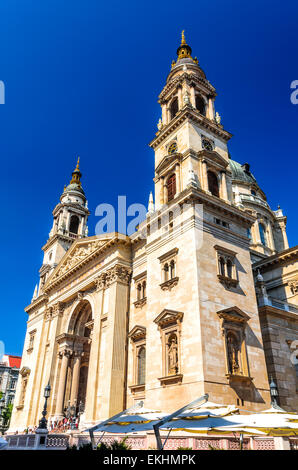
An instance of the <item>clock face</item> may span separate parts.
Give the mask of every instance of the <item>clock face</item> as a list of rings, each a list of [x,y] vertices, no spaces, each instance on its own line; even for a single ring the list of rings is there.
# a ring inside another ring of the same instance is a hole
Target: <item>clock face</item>
[[[178,143],[174,142],[169,146],[168,153],[169,155],[174,153],[177,152],[177,144]]]
[[[208,140],[206,139],[202,139],[202,147],[207,150],[210,151],[214,150],[213,149],[212,143]]]

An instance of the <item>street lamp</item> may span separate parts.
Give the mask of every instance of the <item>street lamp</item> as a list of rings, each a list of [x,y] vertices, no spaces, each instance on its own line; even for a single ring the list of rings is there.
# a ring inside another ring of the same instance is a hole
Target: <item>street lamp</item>
[[[4,395],[0,400],[0,432],[3,433],[4,426],[3,425],[3,417],[2,412],[3,414],[3,410],[5,407],[5,400]]]
[[[47,401],[50,396],[51,389],[50,385],[50,381],[45,388],[44,391],[45,402],[44,407],[42,414],[43,417],[42,418],[39,422],[39,429],[47,429],[47,422],[46,418],[47,410]]]
[[[271,404],[274,406],[278,406],[277,399],[278,395],[278,390],[276,385],[272,377],[271,378],[270,386]]]

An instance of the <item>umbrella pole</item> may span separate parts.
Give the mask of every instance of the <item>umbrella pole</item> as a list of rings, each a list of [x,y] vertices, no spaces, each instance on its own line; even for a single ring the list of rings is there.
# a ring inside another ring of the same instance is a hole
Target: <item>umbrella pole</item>
[[[166,443],[172,430],[172,428],[170,428],[169,432],[165,440],[163,445],[162,446],[162,450],[163,450]]]
[[[89,430],[90,439],[91,441],[93,451],[95,448],[95,443],[93,430]]]
[[[155,425],[153,425],[155,435],[157,444],[157,448],[158,450],[162,450],[163,448],[161,439],[160,434],[159,427]]]

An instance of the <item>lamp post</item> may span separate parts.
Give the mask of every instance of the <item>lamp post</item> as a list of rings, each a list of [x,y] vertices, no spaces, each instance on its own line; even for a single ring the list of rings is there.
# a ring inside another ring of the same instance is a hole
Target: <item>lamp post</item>
[[[0,400],[0,433],[3,434],[3,428],[4,430],[3,421],[3,417],[2,412],[3,414],[3,410],[5,407],[5,400],[4,395]]]
[[[278,395],[278,390],[276,384],[271,376],[270,386],[271,404],[274,408],[274,406],[278,406],[277,398],[279,394]]]
[[[47,429],[47,422],[46,418],[47,410],[47,401],[50,395],[51,390],[50,383],[48,383],[44,390],[44,395],[45,399],[44,408],[42,413],[42,417],[43,416],[39,422],[39,429]]]

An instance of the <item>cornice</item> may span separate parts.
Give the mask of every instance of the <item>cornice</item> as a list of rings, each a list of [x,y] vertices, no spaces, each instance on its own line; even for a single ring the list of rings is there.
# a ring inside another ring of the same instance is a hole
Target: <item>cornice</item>
[[[171,91],[171,89],[176,87],[182,84],[184,80],[188,83],[194,82],[199,85],[204,87],[208,93],[212,95],[212,97],[216,97],[216,92],[214,87],[210,83],[208,80],[193,73],[189,74],[186,72],[173,78],[169,77],[167,82],[160,94],[158,98],[159,98],[159,102],[162,102],[167,94]]]
[[[59,202],[55,207],[52,213],[54,217],[60,208],[66,207],[75,209],[85,215],[90,215],[89,209],[84,206],[81,205],[81,204],[73,202]]]
[[[47,303],[49,299],[47,295],[46,294],[42,294],[30,304],[25,308],[25,312],[29,314],[31,312],[39,308],[43,305]]]
[[[232,136],[232,134],[224,130],[221,126],[202,115],[197,111],[190,105],[185,105],[169,123],[156,133],[156,137],[148,145],[154,149],[160,144],[184,122],[188,119],[198,124],[202,127],[209,130],[218,137],[222,138],[226,143]]]
[[[44,246],[42,246],[42,250],[45,251],[50,247],[58,240],[60,239],[61,240],[73,243],[74,241],[74,239],[66,235],[61,235],[63,234],[56,233],[49,239],[48,240]],[[75,240],[80,240],[86,237],[81,237],[83,238],[81,238]]]
[[[108,238],[90,237],[76,240],[69,251],[68,250],[62,259],[49,278],[44,287],[44,291],[48,293],[87,264],[94,259],[100,256],[108,249],[115,245],[125,244],[129,245],[131,242],[129,237],[121,234],[117,234],[113,238],[107,239]],[[76,248],[80,248],[79,244],[83,245],[81,241],[85,241],[84,245],[91,245],[89,254],[87,247],[85,257],[83,252],[77,262],[75,262],[64,272],[60,275],[58,275],[59,271],[62,267],[67,259],[73,257]],[[92,252],[92,242],[97,242],[99,243],[98,247],[94,247]]]
[[[252,266],[253,270],[270,268],[274,265],[276,265],[293,260],[298,261],[298,245],[297,245],[293,247],[276,254],[270,256],[263,260],[255,262]]]

